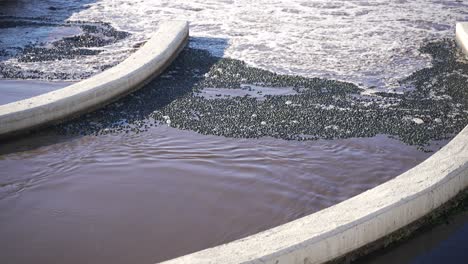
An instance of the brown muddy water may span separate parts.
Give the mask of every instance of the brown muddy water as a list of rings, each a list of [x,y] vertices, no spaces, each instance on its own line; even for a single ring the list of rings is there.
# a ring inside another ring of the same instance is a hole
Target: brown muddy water
[[[463,3],[381,2],[370,5],[365,1],[341,1],[334,4],[329,1],[260,1],[268,10],[235,1],[182,1],[160,2],[143,0],[136,4],[128,0],[74,1],[53,0],[33,1],[20,0],[0,8],[0,78],[69,81],[78,81],[100,72],[122,61],[144,41],[161,19],[188,19],[192,25],[189,47],[183,51],[164,74],[140,90],[95,112],[66,123],[21,139],[0,142],[0,263],[155,263],[241,238],[304,216],[335,204],[391,179],[419,164],[442,146],[468,124],[468,63],[458,54],[453,41],[453,22],[466,16]],[[43,93],[55,88],[39,81],[2,81],[0,85],[0,104]],[[389,21],[396,26],[383,28]],[[127,15],[120,15],[124,6]]]
[[[0,80],[0,105],[10,103],[12,102],[29,98],[45,93],[53,91],[64,87],[72,84],[75,82],[53,82],[26,80]]]
[[[252,139],[239,139],[202,135],[165,126],[158,126],[139,134],[63,137],[46,133],[1,145],[0,162],[0,246],[4,263],[154,263],[227,242],[279,225],[337,203],[386,181],[416,165],[431,155],[383,135],[370,138],[306,141],[289,141],[270,138]]]
[[[2,259],[9,263],[154,263],[238,239],[287,222],[328,207],[382,183],[417,165],[441,147],[467,124],[465,83],[468,65],[457,61],[453,41],[430,43],[428,50],[434,54],[434,67],[412,74],[415,89],[402,94],[381,93],[370,97],[354,84],[331,80],[283,75],[251,67],[239,60],[210,56],[208,52],[189,48],[185,49],[162,76],[141,89],[101,109],[65,123],[19,139],[0,142],[0,246]]]

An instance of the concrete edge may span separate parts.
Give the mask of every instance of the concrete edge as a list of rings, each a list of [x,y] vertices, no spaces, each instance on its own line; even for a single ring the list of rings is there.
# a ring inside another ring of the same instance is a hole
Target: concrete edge
[[[338,204],[315,213],[254,235],[222,245],[163,262],[167,264],[230,263],[255,263],[272,264],[291,263],[304,264],[321,263],[335,260],[387,236],[411,224],[429,214],[452,199],[468,187],[468,125],[448,144],[421,164],[391,180],[374,188]],[[457,42],[464,52],[468,54],[468,24],[457,24]]]
[[[468,57],[468,22],[460,22],[456,24],[456,41],[459,46]]]
[[[162,21],[158,30],[140,49],[118,65],[90,78],[64,88],[27,99],[3,105],[0,105],[0,139],[40,127],[72,118],[84,113],[92,111],[105,105],[140,88],[152,79],[158,76],[176,57],[188,42],[189,29],[187,21]]]

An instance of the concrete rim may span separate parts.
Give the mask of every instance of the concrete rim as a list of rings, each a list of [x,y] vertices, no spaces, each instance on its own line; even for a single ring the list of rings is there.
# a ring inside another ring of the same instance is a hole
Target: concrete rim
[[[334,260],[362,247],[372,243],[416,221],[450,200],[463,190],[468,187],[468,125],[444,147],[419,165],[387,182],[338,204],[304,217],[242,239],[163,262],[167,264],[197,263],[269,263],[273,264],[290,263],[304,264],[321,263]],[[456,39],[458,44],[464,52],[468,54],[468,23],[457,23]]]
[[[468,56],[468,22],[461,22],[456,24],[456,41],[459,46],[466,55]]]
[[[118,65],[90,78],[64,88],[27,99],[6,104],[0,106],[0,139],[8,136],[72,118],[78,115],[95,110],[123,96],[140,88],[149,81],[159,75],[175,58],[188,42],[189,29],[187,21],[164,21],[160,23],[158,31],[140,49]]]

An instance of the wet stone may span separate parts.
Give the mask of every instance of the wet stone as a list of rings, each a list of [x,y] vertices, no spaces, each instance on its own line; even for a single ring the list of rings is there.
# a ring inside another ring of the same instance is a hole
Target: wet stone
[[[186,48],[165,73],[142,89],[102,109],[54,128],[60,132],[68,134],[96,135],[112,133],[138,133],[148,130],[151,126],[164,125],[208,135],[242,138],[272,137],[288,140],[335,139],[357,137],[372,137],[378,134],[386,134],[398,138],[408,144],[424,147],[432,140],[448,139],[463,129],[468,123],[468,91],[466,87],[468,72],[468,64],[461,60],[453,42],[448,40],[443,40],[426,45],[420,50],[434,56],[434,67],[421,70],[412,74],[409,78],[401,81],[402,85],[411,85],[415,88],[403,94],[380,93],[369,96],[361,94],[362,90],[354,84],[332,80],[278,74],[249,66],[238,60],[211,56],[207,51]],[[289,94],[265,95],[260,98],[249,96],[214,96],[206,99],[203,95],[203,89],[219,89],[219,95],[228,89],[237,89],[250,86],[273,88],[293,88],[296,92]]]

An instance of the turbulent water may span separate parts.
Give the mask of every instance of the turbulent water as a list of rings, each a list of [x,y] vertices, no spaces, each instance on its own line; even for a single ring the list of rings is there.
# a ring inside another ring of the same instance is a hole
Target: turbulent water
[[[110,22],[116,28],[131,33],[130,38],[105,48],[105,52],[99,56],[80,60],[73,63],[74,70],[83,71],[90,70],[85,66],[105,63],[112,65],[125,58],[133,49],[133,45],[149,38],[162,19],[184,19],[190,22],[191,37],[202,37],[190,45],[194,47],[208,49],[216,55],[222,55],[246,61],[251,65],[282,73],[289,73],[307,76],[328,77],[355,82],[369,88],[386,89],[398,89],[397,80],[417,70],[430,65],[430,58],[418,52],[418,48],[428,39],[453,38],[455,21],[468,20],[468,3],[464,1],[428,1],[424,0],[404,1],[364,0],[342,1],[319,1],[299,0],[285,1],[267,0],[261,1],[239,0],[234,1],[222,0],[199,0],[189,1],[179,0],[161,1],[143,0],[137,1],[119,0],[85,1],[35,0],[32,5],[19,5],[14,11],[19,16],[49,17],[74,21],[78,20]],[[70,71],[70,64],[66,62],[35,64],[19,63],[13,60],[10,63],[24,67]],[[11,14],[11,11],[5,8],[2,13]]]
[[[162,76],[141,89],[97,111],[23,137],[0,142],[0,257],[10,263],[153,263],[237,239],[289,221],[335,204],[395,177],[422,162],[468,124],[468,64],[453,42],[455,21],[468,19],[468,4],[464,1],[246,1],[212,1],[90,0],[76,1],[54,0],[19,0],[0,2],[0,80],[0,90],[0,104],[33,96],[69,84],[64,82],[84,79],[119,63],[148,39],[163,19],[187,19],[190,23],[191,36],[189,44]],[[54,80],[53,85],[43,80]]]

